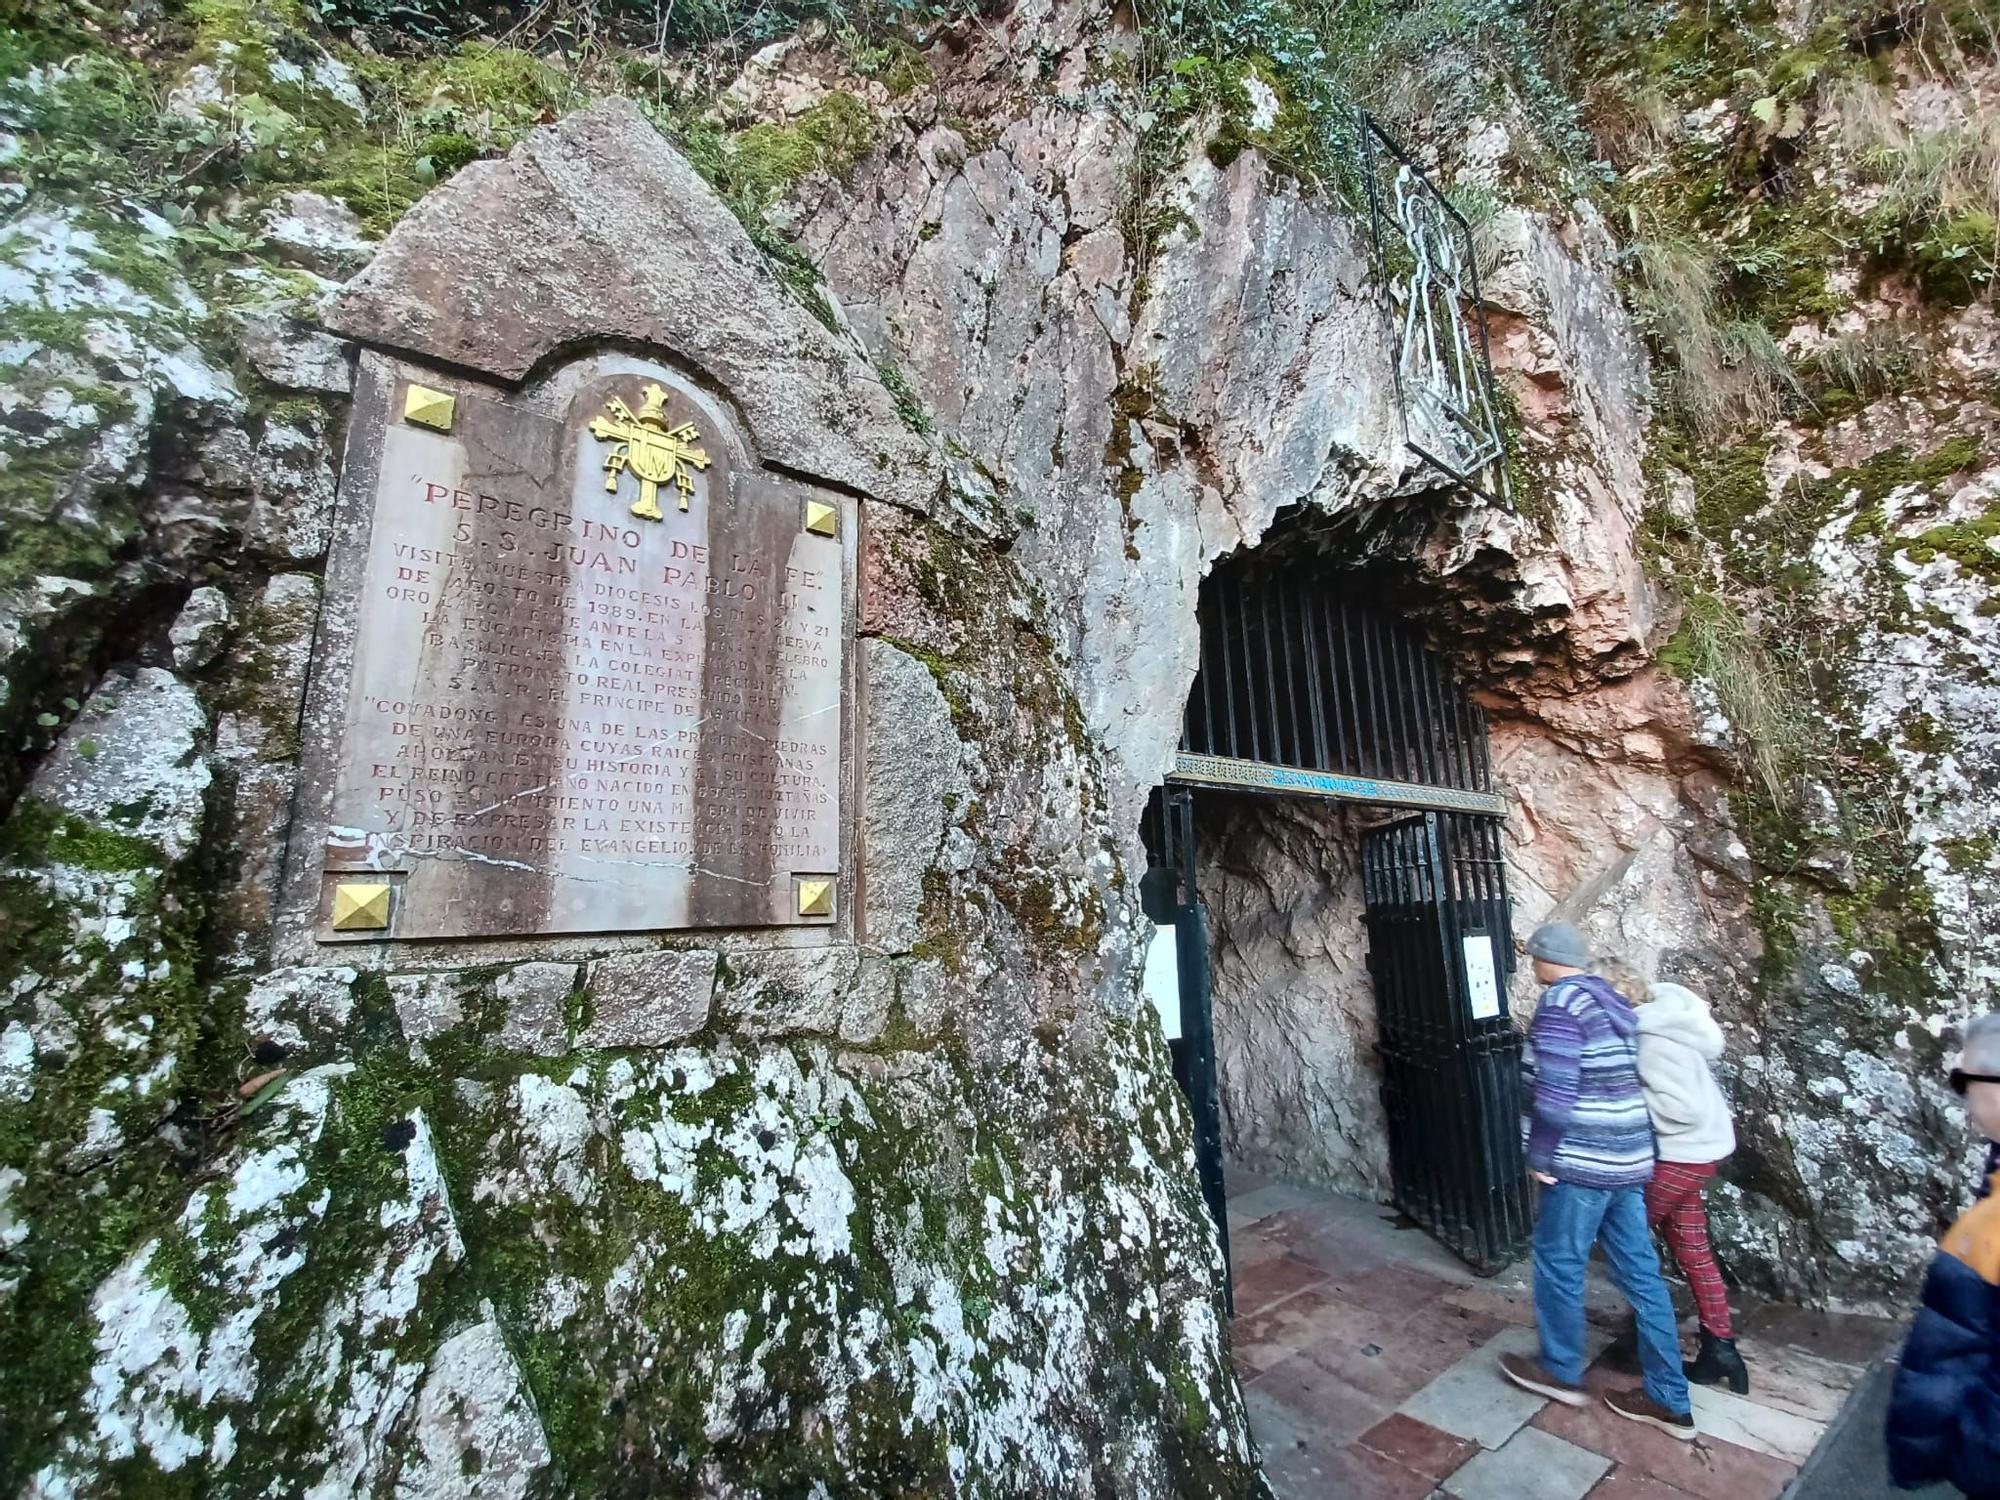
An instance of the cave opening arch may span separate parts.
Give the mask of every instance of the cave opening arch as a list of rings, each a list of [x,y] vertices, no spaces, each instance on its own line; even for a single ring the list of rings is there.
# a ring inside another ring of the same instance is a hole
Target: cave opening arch
[[[1388,1201],[1480,1271],[1497,1271],[1523,1252],[1532,1222],[1519,1132],[1521,1040],[1506,999],[1516,955],[1504,867],[1504,797],[1492,777],[1483,710],[1398,604],[1408,598],[1384,569],[1341,560],[1315,530],[1279,525],[1264,544],[1225,557],[1201,584],[1198,661],[1173,767],[1148,804],[1141,831],[1149,865],[1142,887],[1156,931],[1148,978],[1195,1121],[1197,1169],[1227,1255],[1226,1175],[1233,1170]]]

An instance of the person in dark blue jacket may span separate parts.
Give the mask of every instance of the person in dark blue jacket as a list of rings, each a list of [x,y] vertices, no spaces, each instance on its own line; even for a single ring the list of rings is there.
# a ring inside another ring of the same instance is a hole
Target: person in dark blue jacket
[[[1892,1392],[1886,1435],[1891,1479],[1905,1489],[1941,1479],[1955,1485],[1973,1500],[2000,1500],[2000,1191],[1994,1191],[2000,1180],[2000,1013],[1969,1022],[1951,1084],[1965,1099],[1973,1124],[1990,1141],[1986,1178],[1977,1201],[1947,1232],[1925,1278],[1920,1308],[1905,1347]]]

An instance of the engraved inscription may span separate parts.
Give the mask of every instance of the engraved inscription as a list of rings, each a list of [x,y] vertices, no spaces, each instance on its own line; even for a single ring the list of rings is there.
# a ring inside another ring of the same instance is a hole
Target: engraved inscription
[[[394,936],[462,936],[798,922],[792,877],[838,869],[843,571],[840,544],[803,530],[800,489],[731,460],[721,440],[675,474],[685,506],[639,520],[604,484],[603,449],[587,428],[592,413],[645,400],[665,431],[713,423],[662,376],[605,376],[578,389],[562,422],[497,400],[465,399],[449,436],[397,425],[385,437],[326,867],[401,874]]]

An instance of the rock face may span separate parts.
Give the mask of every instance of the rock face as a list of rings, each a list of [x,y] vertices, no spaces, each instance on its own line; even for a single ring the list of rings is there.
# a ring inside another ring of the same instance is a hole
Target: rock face
[[[1226,1150],[1233,1164],[1280,1180],[1315,1184],[1380,1201],[1389,1197],[1388,1136],[1381,1103],[1372,984],[1368,973],[1356,817],[1349,811],[1308,802],[1218,795],[1200,800],[1197,880],[1208,904],[1215,1032],[1222,1076]]]
[[[177,862],[191,853],[198,838],[210,773],[203,751],[208,725],[197,695],[168,672],[148,667],[129,677],[108,677],[35,775],[29,795],[50,807],[90,825],[109,829],[159,849],[168,860]]]
[[[304,109],[328,160],[371,169],[302,188],[303,142],[279,181],[231,180],[204,228],[66,182],[40,145],[98,85],[72,62],[0,84],[0,171],[16,233],[0,242],[0,730],[22,749],[0,772],[0,1490],[32,1496],[597,1494],[1256,1495],[1260,1486],[1220,1309],[1220,1260],[1188,1162],[1190,1123],[1138,984],[1140,812],[1171,763],[1198,654],[1196,600],[1218,560],[1289,537],[1420,624],[1488,711],[1517,928],[1554,914],[1716,1000],[1744,1145],[1718,1190],[1717,1237],[1745,1277],[1813,1298],[1900,1298],[1965,1165],[1934,1065],[1999,966],[1984,919],[1996,891],[1993,526],[2000,328],[1983,302],[1937,320],[1947,375],[1715,458],[1667,442],[1663,380],[1626,311],[1628,254],[1596,207],[1499,208],[1482,227],[1494,364],[1517,412],[1514,510],[1447,486],[1406,447],[1371,242],[1342,200],[1279,169],[1278,114],[1203,103],[1167,133],[1134,104],[1142,44],[1111,5],[1021,0],[879,58],[813,28],[754,57],[674,146],[631,99],[599,99],[550,124],[482,72],[478,119],[521,115],[509,154],[467,164],[378,241],[405,117],[453,109],[448,67],[356,147],[396,62],[301,33],[289,7],[241,7],[260,40],[150,36],[131,55],[176,58],[160,130],[208,129],[163,180],[254,164]],[[853,911],[826,933],[685,932],[484,944],[295,943],[281,889],[291,849],[325,624],[356,606],[326,574],[357,345],[504,388],[601,349],[665,359],[739,414],[762,461],[850,496],[859,523],[850,692]],[[1387,1179],[1352,813],[1209,796],[1198,808],[1228,1140],[1237,1165],[1367,1195]],[[1701,632],[1751,565],[1776,623],[1814,627],[1818,729],[1882,775],[1863,795],[1831,775],[1773,817],[1752,700]],[[1899,313],[1890,287],[1875,303],[1796,317],[1800,359]],[[1480,124],[1459,186],[1506,197],[1507,126]],[[1675,139],[1708,150],[1735,126],[1722,99]],[[423,171],[444,174],[473,138],[439,130]]]
[[[104,676],[38,766],[6,825],[8,1019],[0,1052],[7,1433],[0,1486],[40,1495],[120,1494],[134,1479],[215,1494],[703,1493],[1256,1494],[1259,1484],[1219,1312],[1220,1259],[1184,1155],[1187,1126],[1160,1041],[1132,1013],[1133,940],[1096,751],[1082,727],[1046,596],[1001,544],[992,483],[898,415],[861,350],[794,303],[721,203],[631,104],[614,100],[542,131],[428,199],[327,311],[332,327],[405,353],[507,378],[582,338],[642,339],[739,402],[756,441],[794,471],[862,490],[863,808],[854,821],[865,902],[857,933],[785,948],[745,933],[386,952],[349,944],[268,966],[301,746],[325,726],[302,715],[315,662],[335,454],[315,402],[185,434],[171,462],[185,490],[161,528],[185,557],[254,556],[261,578],[159,611],[133,670]],[[310,386],[330,364],[266,324],[257,367]],[[347,267],[297,205],[278,242],[330,274]],[[651,257],[666,202],[685,216],[682,259]],[[636,170],[655,206],[620,225],[603,205],[632,197]]]

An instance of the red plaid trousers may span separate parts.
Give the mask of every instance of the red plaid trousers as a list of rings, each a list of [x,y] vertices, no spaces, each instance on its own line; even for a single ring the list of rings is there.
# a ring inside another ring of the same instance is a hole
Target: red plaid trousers
[[[1704,1183],[1716,1173],[1714,1163],[1695,1164],[1658,1161],[1645,1193],[1648,1224],[1662,1233],[1692,1291],[1701,1328],[1717,1338],[1733,1338],[1725,1285],[1709,1243],[1703,1193]]]

